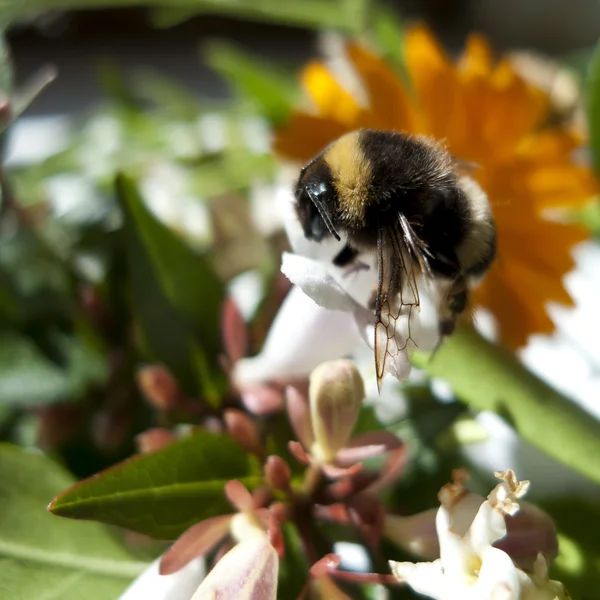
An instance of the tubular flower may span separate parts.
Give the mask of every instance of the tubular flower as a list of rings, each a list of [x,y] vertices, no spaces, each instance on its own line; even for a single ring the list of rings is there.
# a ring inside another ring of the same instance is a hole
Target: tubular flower
[[[440,558],[434,562],[415,563],[390,561],[392,573],[400,581],[408,584],[417,592],[436,600],[453,600],[457,598],[469,600],[566,600],[570,597],[560,582],[549,581],[546,558],[540,552],[533,566],[533,573],[528,573],[519,568],[507,553],[493,545],[507,535],[506,519],[518,513],[519,507],[518,500],[527,492],[529,481],[518,482],[513,471],[509,470],[495,475],[502,480],[479,507],[474,517],[470,508],[465,511],[463,501],[467,493],[459,481],[444,487],[440,493],[441,506],[436,513],[436,528],[439,541]]]
[[[276,133],[275,146],[277,153],[289,159],[306,162],[343,133],[360,128],[398,130],[429,135],[444,141],[449,151],[460,160],[473,165],[473,175],[489,196],[497,226],[499,258],[475,295],[474,305],[488,308],[496,317],[501,340],[514,348],[523,345],[530,334],[551,332],[554,326],[545,309],[546,302],[553,301],[570,304],[571,300],[560,280],[574,266],[569,249],[584,237],[584,232],[574,225],[549,219],[549,211],[579,207],[596,193],[594,178],[586,166],[576,163],[574,151],[581,145],[580,136],[566,124],[550,124],[551,104],[548,93],[524,81],[507,58],[494,63],[488,43],[478,35],[471,36],[458,62],[450,61],[427,28],[419,26],[406,31],[404,54],[411,86],[385,62],[361,46],[351,43],[346,46],[346,59],[364,91],[351,93],[347,77],[336,78],[335,71],[322,62],[310,62],[303,71],[302,82],[312,105],[311,109],[294,113],[287,125]]]

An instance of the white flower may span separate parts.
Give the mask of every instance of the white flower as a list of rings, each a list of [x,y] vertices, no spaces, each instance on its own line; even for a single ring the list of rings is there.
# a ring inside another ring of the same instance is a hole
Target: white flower
[[[206,573],[204,558],[198,558],[191,561],[185,567],[170,575],[159,575],[160,557],[152,563],[145,571],[141,573],[121,596],[119,600],[189,600],[205,577]]]
[[[328,311],[317,305],[298,288],[293,288],[281,306],[270,329],[260,354],[253,358],[238,361],[235,366],[234,379],[238,385],[243,386],[273,380],[306,376],[321,363],[348,355],[361,341],[360,337],[351,315],[347,313]]]
[[[332,266],[331,260],[341,249],[343,244],[332,239],[317,243],[306,240],[295,214],[290,191],[279,199],[279,208],[294,254],[284,253],[281,270],[295,285],[283,304],[271,328],[262,351],[257,357],[238,362],[234,376],[238,384],[243,385],[272,379],[305,376],[320,363],[349,355],[366,342],[372,349],[374,337],[374,314],[367,306],[377,282],[375,257],[364,268],[352,272]],[[410,325],[411,336],[421,350],[433,349],[438,340],[434,306],[424,302],[422,308],[411,312]],[[395,358],[386,362],[387,370],[399,379],[407,379],[411,369],[407,352],[399,352]],[[409,320],[407,316],[396,329],[395,342],[399,348],[407,346]]]
[[[436,527],[440,549],[440,558],[432,562],[415,563],[390,561],[392,572],[399,580],[408,584],[416,591],[436,600],[551,600],[569,598],[561,584],[548,580],[545,559],[540,555],[536,564],[534,573],[530,576],[515,565],[508,554],[492,545],[506,535],[505,515],[515,515],[519,508],[517,500],[526,493],[530,482],[518,482],[513,472],[509,470],[503,473],[496,474],[502,481],[480,506],[475,518],[471,520],[471,507],[461,501],[467,493],[460,481],[445,487],[440,493],[441,506],[436,514]]]
[[[277,552],[268,540],[266,535],[260,535],[239,543],[220,559],[198,588],[191,600],[214,600],[218,598],[242,600],[275,600],[277,596],[277,586],[279,563]]]

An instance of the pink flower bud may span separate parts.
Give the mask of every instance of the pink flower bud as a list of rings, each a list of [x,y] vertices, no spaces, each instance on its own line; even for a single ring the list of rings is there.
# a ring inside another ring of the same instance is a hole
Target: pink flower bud
[[[227,298],[224,303],[222,317],[222,326],[221,324],[224,345],[228,356],[232,362],[236,362],[245,356],[248,343],[247,328],[242,315],[236,303],[231,298]]]
[[[181,404],[184,398],[182,393],[177,383],[169,371],[163,365],[152,365],[138,369],[137,382],[141,392],[149,403],[154,407],[161,410],[167,410],[175,408]]]
[[[346,445],[355,426],[365,394],[363,382],[358,370],[352,361],[344,359],[325,363],[314,369],[310,377],[309,397],[311,420],[315,441],[311,452],[315,459],[321,462],[329,462],[333,461],[337,452]]]
[[[268,457],[264,467],[264,471],[265,479],[269,485],[276,489],[283,490],[288,490],[290,485],[291,475],[291,471],[289,466],[281,457],[274,455]]]
[[[173,442],[177,438],[176,434],[169,430],[161,428],[153,428],[139,434],[136,438],[136,443],[140,453],[145,454],[156,451]]]
[[[261,443],[257,428],[253,420],[240,410],[232,409],[224,411],[224,420],[228,433],[237,441],[240,446],[249,452],[256,454],[260,454],[261,450]]]

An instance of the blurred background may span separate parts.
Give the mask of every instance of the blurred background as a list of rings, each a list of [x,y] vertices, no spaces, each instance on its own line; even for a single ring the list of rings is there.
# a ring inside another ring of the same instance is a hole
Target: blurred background
[[[92,8],[97,2],[90,2],[87,10],[68,9],[69,2],[48,2],[49,10],[43,10],[44,2],[38,2],[44,15],[11,27],[8,38],[12,49],[18,82],[26,81],[41,65],[50,62],[58,68],[61,78],[28,110],[28,115],[70,115],[89,108],[105,96],[98,74],[101,61],[114,61],[129,75],[138,68],[149,68],[168,75],[188,89],[211,98],[221,98],[227,93],[222,81],[206,64],[199,52],[200,44],[210,38],[222,37],[238,42],[251,51],[279,62],[287,68],[297,68],[316,51],[316,29],[320,22],[319,9],[323,12],[323,22],[332,25],[344,10],[342,28],[360,30],[360,19],[367,19],[361,2],[341,2],[332,0],[320,2],[303,9],[301,2],[285,2],[289,8],[271,16],[266,2],[264,10],[252,9],[253,2],[197,2],[198,8],[129,8],[135,2],[123,2],[124,8]],[[576,0],[568,5],[558,0],[536,0],[525,4],[517,1],[436,0],[406,1],[384,3],[400,12],[406,20],[421,19],[428,22],[447,47],[459,50],[470,31],[478,31],[488,36],[495,50],[528,49],[537,50],[558,58],[569,58],[584,65],[585,51],[593,47],[600,32],[600,5],[593,0]],[[26,12],[15,3],[14,13]],[[66,10],[52,10],[53,3]]]
[[[221,305],[228,292],[233,297],[248,328],[248,344],[237,358],[257,354],[290,284],[279,272],[281,252],[289,244],[274,205],[293,177],[272,153],[273,132],[302,104],[299,76],[304,65],[322,53],[325,30],[380,42],[386,50],[399,45],[401,25],[424,20],[451,55],[458,55],[471,32],[484,33],[497,53],[527,50],[545,58],[535,67],[544,87],[560,80],[568,105],[581,117],[589,65],[600,34],[599,0],[410,0],[384,3],[365,0],[183,0],[176,2],[23,0],[0,5],[8,57],[3,52],[0,68],[0,116],[4,121],[0,214],[0,441],[45,451],[76,478],[87,477],[144,448],[136,436],[154,427],[175,428],[183,424],[214,425],[215,407],[240,405],[221,368]],[[496,414],[470,412],[468,434],[449,450],[443,434],[471,410],[455,400],[445,381],[411,381],[412,389],[394,392],[393,403],[402,397],[411,416],[429,424],[417,434],[437,441],[435,469],[428,462],[419,473],[426,481],[407,504],[411,511],[428,507],[458,456],[489,475],[493,469],[515,467],[522,478],[536,476],[533,494],[548,501],[574,490],[595,501],[576,523],[565,517],[560,523],[567,539],[581,540],[578,556],[600,556],[598,540],[589,538],[589,521],[597,523],[599,487],[521,440]],[[576,308],[549,307],[557,331],[534,336],[520,353],[526,365],[596,418],[600,418],[600,317],[596,314],[600,289],[600,212],[596,199],[577,214],[588,239],[574,250],[575,267],[564,280]],[[125,171],[164,229],[155,229],[138,214],[135,228],[125,208],[135,204],[131,190],[115,194],[115,174]],[[378,14],[395,23],[370,38]],[[599,582],[592,559],[582,570],[594,586]],[[557,506],[555,515],[575,514],[569,503]],[[566,560],[561,576],[577,578]],[[169,368],[168,376],[152,370],[158,363]],[[200,378],[196,349],[205,361]],[[286,436],[290,426],[277,424]]]
[[[526,50],[556,61],[535,65],[550,88],[568,72],[564,90],[568,101],[580,111],[587,66],[600,30],[600,2],[578,0],[567,5],[559,0],[521,2],[438,0],[372,3],[366,0],[150,3],[54,2],[9,3],[0,15],[9,24],[6,35],[11,57],[5,66],[6,83],[20,96],[18,113],[24,111],[5,137],[5,165],[18,203],[29,212],[20,216],[36,228],[38,239],[15,242],[12,220],[4,218],[4,266],[8,288],[19,288],[16,303],[23,309],[18,321],[19,335],[25,335],[22,363],[14,354],[0,373],[0,396],[12,417],[6,429],[14,439],[14,420],[29,424],[24,428],[31,442],[38,435],[36,417],[15,408],[14,387],[20,388],[19,397],[36,406],[40,403],[71,400],[119,370],[92,352],[90,364],[43,362],[53,355],[43,345],[34,350],[28,346],[39,327],[58,327],[73,334],[72,302],[82,303],[103,338],[96,350],[105,355],[108,347],[119,348],[117,361],[138,361],[136,352],[123,358],[121,345],[127,342],[116,331],[129,326],[132,315],[106,295],[112,281],[120,281],[123,256],[113,239],[120,226],[111,185],[116,171],[125,170],[135,178],[152,211],[195,248],[206,252],[219,274],[226,281],[248,272],[260,275],[242,280],[242,287],[255,285],[245,308],[249,318],[264,292],[265,275],[277,272],[279,250],[286,246],[281,222],[272,208],[281,176],[270,149],[271,133],[266,120],[278,124],[300,100],[298,77],[302,66],[322,50],[322,31],[333,30],[357,37],[372,29],[372,8],[390,10],[397,22],[425,21],[451,53],[460,51],[469,33],[482,32],[499,53]],[[585,362],[585,377],[572,378],[565,385],[553,365],[561,364],[565,349],[556,350],[546,343],[530,362],[566,392],[577,386],[587,410],[598,413],[595,398],[600,388],[597,324],[575,318],[567,354],[576,354],[575,363]],[[30,360],[42,348],[42,366],[57,370],[57,388],[34,381],[21,388]],[[580,259],[585,263],[584,296],[590,298],[596,253]],[[592,206],[585,217],[594,232],[598,226],[597,209]],[[263,71],[274,83],[268,84],[256,74]],[[246,223],[252,218],[256,231],[248,233]],[[108,321],[116,329],[105,337]]]

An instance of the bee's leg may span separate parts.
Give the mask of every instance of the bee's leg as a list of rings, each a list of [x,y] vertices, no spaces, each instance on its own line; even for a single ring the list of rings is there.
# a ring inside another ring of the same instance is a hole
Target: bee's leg
[[[468,300],[468,290],[465,279],[461,277],[453,283],[446,296],[445,301],[439,309],[439,333],[442,338],[451,335],[455,328],[458,317],[465,311]]]
[[[333,258],[332,262],[335,266],[340,267],[345,269],[345,276],[349,275],[357,271],[370,269],[368,265],[358,260],[359,251],[348,244],[346,244],[338,254]]]
[[[332,262],[335,266],[340,267],[345,267],[351,264],[357,257],[359,253],[357,249],[354,248],[348,244],[345,244],[341,251],[333,258]]]

